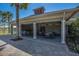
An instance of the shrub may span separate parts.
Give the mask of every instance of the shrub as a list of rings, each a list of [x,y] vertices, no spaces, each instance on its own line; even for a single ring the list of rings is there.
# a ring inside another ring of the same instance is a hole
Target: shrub
[[[68,26],[68,36],[66,40],[66,42],[68,46],[68,48],[72,51],[79,53],[79,17],[77,20],[73,22],[69,25]]]

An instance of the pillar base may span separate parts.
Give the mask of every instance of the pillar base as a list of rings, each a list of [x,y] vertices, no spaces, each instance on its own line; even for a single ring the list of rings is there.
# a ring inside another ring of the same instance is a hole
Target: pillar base
[[[65,41],[61,41],[62,44],[65,44]]]
[[[33,39],[38,39],[35,37],[33,37]]]

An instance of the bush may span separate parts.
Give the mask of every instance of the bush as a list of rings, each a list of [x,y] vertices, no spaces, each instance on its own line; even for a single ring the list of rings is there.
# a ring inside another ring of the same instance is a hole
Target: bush
[[[79,53],[79,19],[77,19],[77,20],[73,22],[69,25],[68,26],[68,36],[66,40],[66,42],[68,46],[68,48],[72,51]]]

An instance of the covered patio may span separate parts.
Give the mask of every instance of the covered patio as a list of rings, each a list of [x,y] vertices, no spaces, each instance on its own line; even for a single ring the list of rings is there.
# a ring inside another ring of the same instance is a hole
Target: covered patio
[[[36,38],[44,40],[43,39],[50,41],[53,40],[59,42],[60,42],[61,38],[61,22],[59,21],[55,21],[57,22],[51,22],[37,23],[36,26],[36,35],[37,37]],[[24,36],[33,37],[33,24],[21,24],[21,35]],[[34,39],[35,39],[35,38],[34,37]]]
[[[20,25],[19,29],[20,31],[19,32],[20,34],[18,35],[22,36],[25,32],[27,32],[25,33],[30,35],[25,35],[27,36],[31,35],[29,36],[33,37],[33,39],[36,39],[42,37],[48,39],[46,38],[51,38],[52,39],[58,37],[59,39],[57,40],[61,39],[60,40],[61,43],[65,43],[66,36],[67,32],[67,26],[66,25],[68,20],[74,15],[78,12],[78,9],[71,9],[73,10],[69,9],[71,10],[64,10],[52,12],[50,13],[51,12],[37,15],[34,15],[20,19],[20,22],[19,27]],[[16,28],[16,24],[14,21],[12,24],[13,28],[17,29]]]
[[[20,26],[20,30],[19,28],[20,32],[20,36],[24,36],[22,35],[26,34],[26,36],[30,36],[34,38],[32,39],[36,39],[42,37],[43,38],[47,38],[45,39],[49,38],[53,39],[57,37],[59,37],[59,38],[61,41],[61,43],[65,43],[65,22],[64,17],[66,16],[61,17],[63,16],[53,16],[53,18],[51,14],[49,17],[46,17],[46,16],[42,18],[42,17],[40,14],[41,18],[36,18],[35,16],[35,19],[31,19],[24,21],[26,20],[21,21]],[[64,12],[63,15],[65,15]]]

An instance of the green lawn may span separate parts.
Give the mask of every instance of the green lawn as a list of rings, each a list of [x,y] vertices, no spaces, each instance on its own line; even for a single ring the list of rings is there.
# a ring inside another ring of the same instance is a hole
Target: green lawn
[[[9,34],[7,30],[3,31],[0,31],[0,35],[8,35]]]

